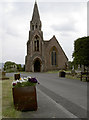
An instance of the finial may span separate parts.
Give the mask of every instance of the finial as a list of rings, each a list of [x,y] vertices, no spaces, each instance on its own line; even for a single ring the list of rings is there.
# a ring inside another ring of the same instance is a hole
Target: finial
[[[35,4],[37,4],[37,0],[35,0]]]

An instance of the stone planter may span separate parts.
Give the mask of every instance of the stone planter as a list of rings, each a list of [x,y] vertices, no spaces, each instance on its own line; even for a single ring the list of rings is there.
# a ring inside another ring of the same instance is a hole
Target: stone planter
[[[66,72],[63,71],[59,72],[59,77],[65,77],[65,73]]]
[[[30,111],[37,110],[37,101],[36,90],[36,86],[28,86],[24,87],[12,88],[13,98],[14,105],[16,110],[25,111]]]

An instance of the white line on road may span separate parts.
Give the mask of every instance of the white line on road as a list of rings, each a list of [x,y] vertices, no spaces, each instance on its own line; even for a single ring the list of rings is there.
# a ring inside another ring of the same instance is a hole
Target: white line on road
[[[47,95],[43,92],[37,88],[37,91],[41,92],[42,94],[54,104],[66,114],[70,117],[68,118],[79,118],[73,114],[66,109],[61,105],[57,103]]]

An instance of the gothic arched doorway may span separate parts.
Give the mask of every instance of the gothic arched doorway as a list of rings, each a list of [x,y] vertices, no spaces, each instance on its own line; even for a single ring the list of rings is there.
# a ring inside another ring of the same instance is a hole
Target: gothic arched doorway
[[[34,72],[40,72],[41,70],[41,64],[39,59],[36,59],[34,63]]]

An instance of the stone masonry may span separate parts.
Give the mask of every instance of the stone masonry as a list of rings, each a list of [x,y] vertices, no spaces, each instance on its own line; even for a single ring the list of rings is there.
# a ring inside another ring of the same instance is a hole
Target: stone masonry
[[[41,72],[45,71],[54,70],[66,69],[67,64],[68,60],[68,59],[59,43],[58,42],[55,36],[52,37],[49,41],[45,41],[43,38],[43,32],[41,30],[42,24],[41,22],[39,13],[37,4],[35,1],[34,8],[32,18],[31,22],[30,20],[30,25],[29,38],[27,42],[27,56],[25,58],[25,71],[28,72]]]

